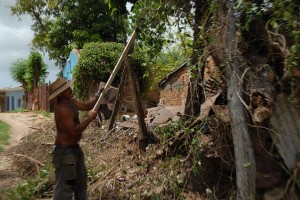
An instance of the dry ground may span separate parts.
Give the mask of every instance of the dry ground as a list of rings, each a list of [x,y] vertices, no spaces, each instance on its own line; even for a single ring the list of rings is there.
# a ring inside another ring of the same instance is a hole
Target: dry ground
[[[145,152],[139,150],[139,132],[133,128],[125,129],[119,129],[108,133],[105,122],[101,127],[96,123],[92,123],[85,132],[80,144],[85,154],[85,158],[89,173],[89,180],[88,189],[90,200],[119,199],[149,199],[153,198],[168,199],[185,199],[205,199],[202,195],[193,191],[194,185],[188,185],[189,176],[186,174],[192,171],[186,159],[161,159],[162,146],[159,144],[150,144]],[[0,113],[0,120],[12,125],[10,145],[1,153],[0,174],[0,191],[13,185],[26,177],[38,174],[42,166],[45,166],[51,162],[50,154],[55,134],[55,125],[53,121],[53,117],[47,118],[41,115],[34,113]],[[51,188],[40,197],[50,199],[53,192]],[[196,187],[200,187],[204,190],[208,187],[199,182]],[[52,186],[54,180],[52,176],[50,183]],[[182,198],[178,198],[179,193]]]
[[[233,192],[233,183],[230,177],[220,179],[218,173],[227,172],[220,170],[220,159],[211,157],[203,157],[200,162],[201,166],[201,173],[197,177],[192,172],[195,168],[195,163],[191,154],[186,155],[163,158],[162,153],[164,148],[163,143],[150,144],[145,152],[139,150],[139,142],[140,132],[133,128],[125,129],[121,128],[108,132],[106,122],[100,126],[96,123],[92,123],[86,130],[80,143],[85,154],[85,158],[89,173],[88,191],[90,200],[123,199],[137,200],[144,199],[183,199],[187,200],[200,199],[214,199],[214,197],[207,195],[207,191],[211,191],[213,195],[217,189],[223,197]],[[21,113],[0,113],[0,120],[9,124],[12,128],[10,134],[11,138],[9,144],[0,155],[0,193],[5,189],[13,186],[28,177],[34,177],[39,174],[43,166],[51,165],[51,152],[55,135],[55,125],[53,120],[53,116],[48,117],[32,112],[25,112]],[[47,190],[40,193],[39,199],[50,199],[53,193],[54,174],[49,174],[50,178],[47,180],[50,185]],[[203,147],[203,156],[206,151],[211,155],[213,148],[208,145],[214,142],[207,142],[206,147]]]
[[[121,199],[139,200],[144,199],[159,199],[163,200],[176,199],[190,200],[195,199],[213,199],[216,193],[224,199],[231,199],[234,195],[234,178],[231,173],[230,143],[228,143],[227,126],[219,126],[209,134],[198,134],[193,141],[201,141],[201,146],[189,145],[188,154],[178,154],[171,156],[164,156],[163,152],[168,143],[161,141],[156,144],[150,144],[145,151],[140,151],[139,146],[140,132],[133,128],[117,128],[113,131],[108,132],[106,123],[100,125],[95,122],[88,126],[80,143],[84,152],[89,174],[88,189],[90,200]],[[0,113],[0,120],[9,124],[12,128],[10,134],[11,138],[10,143],[0,155],[0,195],[2,190],[13,186],[25,177],[35,176],[40,173],[42,167],[51,164],[51,152],[55,135],[55,125],[52,116],[48,117],[32,112],[24,112],[22,113]],[[265,154],[266,149],[257,138],[253,138],[253,145],[258,156],[257,162],[264,171],[259,171],[262,177],[271,177],[272,173],[276,175],[281,171],[275,170],[276,160],[271,160],[269,154]],[[290,198],[285,198],[285,193],[273,193],[279,189],[283,191],[280,187],[270,187],[265,191],[261,190],[258,199],[288,199],[292,200],[299,199],[299,190],[290,192]],[[39,199],[51,198],[53,192],[54,174],[49,174],[47,191],[38,190]],[[266,181],[258,179],[256,185],[271,185],[270,178]],[[281,185],[285,185],[287,177],[279,176]],[[193,173],[195,169],[201,169],[200,173]],[[211,140],[209,136],[215,136],[215,140]],[[295,189],[295,181],[290,189]],[[159,132],[155,132],[156,136],[160,136]],[[201,158],[197,156],[200,151]],[[262,198],[267,196],[271,198]]]
[[[19,145],[26,136],[32,131],[33,131],[38,124],[47,119],[47,118],[40,114],[35,113],[31,112],[23,112],[21,113],[0,113],[0,120],[10,125],[11,126],[10,135],[9,145],[6,146],[3,152],[0,153],[0,191],[17,183],[20,179],[17,174],[12,168],[13,163],[11,157],[11,151],[15,146]]]

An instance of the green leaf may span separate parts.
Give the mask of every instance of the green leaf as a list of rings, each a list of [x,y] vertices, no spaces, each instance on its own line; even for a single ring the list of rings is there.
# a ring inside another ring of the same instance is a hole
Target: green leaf
[[[244,166],[242,167],[248,168],[252,166],[251,163],[246,163],[242,165]]]

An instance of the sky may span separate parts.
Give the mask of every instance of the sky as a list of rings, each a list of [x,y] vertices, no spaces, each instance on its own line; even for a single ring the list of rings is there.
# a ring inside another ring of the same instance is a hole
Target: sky
[[[33,37],[33,32],[30,27],[33,23],[30,16],[21,16],[22,20],[20,21],[17,16],[11,14],[9,6],[13,5],[14,0],[0,0],[0,89],[11,87],[16,87],[21,85],[21,84],[13,80],[10,74],[9,69],[12,63],[19,59],[28,59],[29,53],[30,53],[31,41]],[[46,82],[54,82],[59,71],[59,68],[55,66],[54,61],[49,60],[48,56],[41,53],[44,61],[48,67],[48,71],[49,73]]]

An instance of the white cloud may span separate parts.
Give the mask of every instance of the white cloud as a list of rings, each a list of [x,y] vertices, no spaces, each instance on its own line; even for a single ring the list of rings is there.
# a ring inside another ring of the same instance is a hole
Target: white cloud
[[[0,63],[0,88],[11,87],[19,86],[20,84],[15,82],[10,76],[9,69],[12,63],[18,59],[22,58],[27,59],[30,53],[31,41],[33,37],[33,33],[31,29],[32,22],[29,16],[22,16],[22,20],[19,20],[17,16],[13,16],[10,11],[10,6],[16,1],[6,0],[0,0]],[[51,81],[52,82],[56,79],[56,75],[59,71],[58,67],[55,67],[54,61],[49,61],[47,54],[43,58],[48,67],[49,76],[46,80],[47,82]]]

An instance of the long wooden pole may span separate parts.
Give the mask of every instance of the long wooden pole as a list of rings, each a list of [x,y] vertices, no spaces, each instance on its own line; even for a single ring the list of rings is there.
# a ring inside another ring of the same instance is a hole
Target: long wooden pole
[[[104,96],[104,94],[110,87],[118,71],[121,66],[121,65],[124,61],[129,51],[132,47],[137,34],[135,29],[131,35],[130,39],[122,53],[114,69],[105,86],[103,91],[100,95],[100,96],[95,105],[93,109],[95,111],[97,111],[100,105],[100,103]]]

